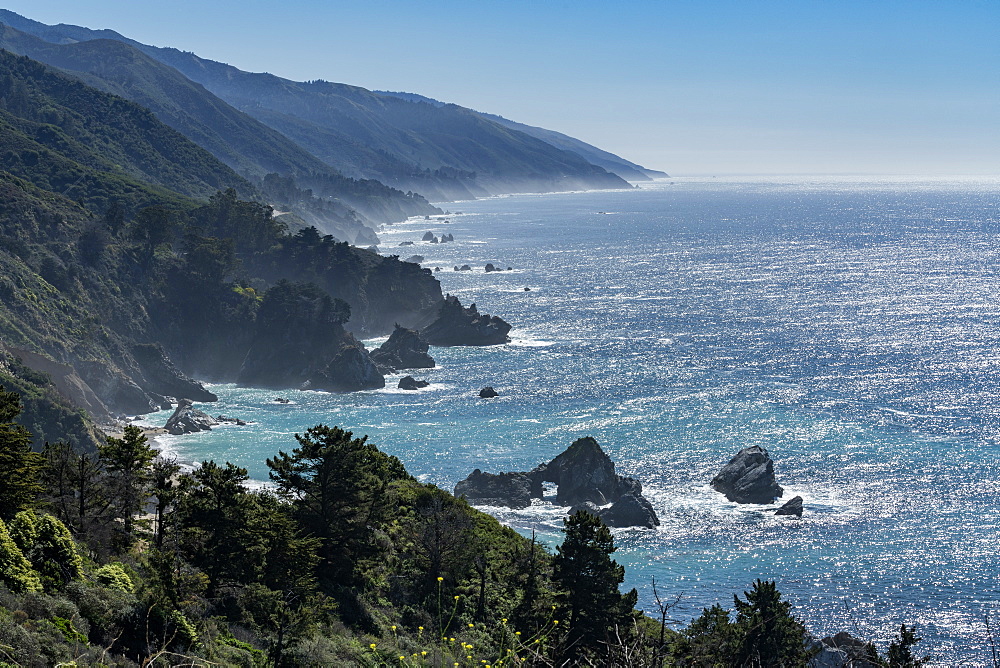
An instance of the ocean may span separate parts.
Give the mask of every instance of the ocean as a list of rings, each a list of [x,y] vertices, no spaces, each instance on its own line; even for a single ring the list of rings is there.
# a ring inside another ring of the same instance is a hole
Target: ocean
[[[727,607],[758,578],[772,579],[814,635],[847,631],[885,645],[903,623],[917,626],[921,649],[945,664],[989,662],[987,621],[1000,628],[1000,180],[839,177],[687,178],[662,180],[633,190],[510,196],[441,205],[450,215],[389,226],[381,232],[383,254],[423,255],[446,291],[514,324],[510,345],[483,348],[431,348],[438,368],[408,373],[432,383],[416,393],[394,389],[400,373],[383,390],[341,395],[214,385],[221,401],[202,409],[254,421],[197,435],[160,438],[159,445],[186,463],[210,459],[239,463],[259,482],[267,479],[266,457],[296,446],[293,435],[321,422],[349,429],[401,459],[412,474],[449,490],[475,468],[493,472],[529,469],[551,459],[581,436],[594,436],[624,474],[640,479],[662,522],[658,530],[616,530],[616,559],[627,567],[625,586],[639,589],[639,607],[655,614],[652,580],[663,597],[679,600],[668,616],[684,623],[715,602]],[[767,507],[732,504],[708,486],[713,475],[739,450],[754,444],[768,449],[786,497],[804,496],[803,518],[777,518]],[[504,522],[554,545],[560,541],[561,509],[546,502],[523,511],[485,508]],[[421,243],[425,231],[454,234],[453,244]],[[498,399],[480,400],[477,391],[487,384],[497,389]],[[146,417],[162,426],[167,412]],[[505,270],[485,273],[486,262]],[[280,394],[294,403],[273,403]]]

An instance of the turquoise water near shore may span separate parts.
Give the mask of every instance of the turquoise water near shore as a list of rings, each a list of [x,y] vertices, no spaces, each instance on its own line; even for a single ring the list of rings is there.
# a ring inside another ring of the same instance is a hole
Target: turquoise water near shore
[[[433,384],[417,393],[395,390],[396,375],[385,390],[345,395],[214,386],[221,402],[203,409],[255,421],[246,427],[224,426],[200,435],[162,438],[161,445],[184,461],[233,461],[266,481],[266,457],[295,446],[292,435],[318,423],[342,425],[401,458],[413,475],[450,489],[472,470],[526,470],[555,456],[581,435],[595,436],[624,474],[640,478],[663,523],[657,531],[617,530],[618,560],[628,568],[626,585],[640,590],[640,607],[653,610],[651,579],[668,595],[682,594],[673,616],[688,620],[709,604],[730,602],[758,577],[772,579],[817,634],[846,630],[883,642],[903,623],[917,624],[926,648],[947,664],[987,661],[986,615],[1000,624],[1000,392],[997,381],[1000,368],[1000,180],[830,178],[678,178],[633,190],[507,197],[442,205],[462,214],[395,225],[381,232],[383,253],[422,254],[447,291],[513,323],[512,344],[498,347],[431,349],[439,367],[412,374]],[[713,474],[739,449],[755,443],[770,450],[787,499],[799,493],[806,500],[803,520],[777,519],[763,507],[731,504],[707,486]],[[485,508],[521,531],[537,530],[551,544],[559,541],[560,509],[544,502],[525,511]],[[421,243],[427,230],[455,235],[454,244]],[[475,396],[483,385],[494,385],[501,397],[485,402]],[[513,270],[486,274],[487,261]],[[475,271],[457,273],[451,267],[468,263]],[[295,403],[273,404],[278,393]]]

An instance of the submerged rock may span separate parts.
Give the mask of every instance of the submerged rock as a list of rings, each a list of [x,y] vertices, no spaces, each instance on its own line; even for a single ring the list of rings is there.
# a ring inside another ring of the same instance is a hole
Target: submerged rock
[[[389,339],[370,353],[371,359],[385,372],[396,370],[419,368],[435,368],[435,361],[428,353],[429,345],[419,332],[402,327],[397,324]]]
[[[456,497],[464,497],[471,503],[482,505],[504,506],[517,509],[526,508],[531,505],[531,484],[527,473],[519,472],[492,474],[483,472],[479,469],[475,469],[466,479],[456,484],[454,492]]]
[[[801,517],[803,513],[803,498],[800,496],[795,496],[775,511],[775,515],[792,515]]]
[[[418,255],[413,255],[403,261],[409,263],[420,264],[425,260],[424,256]]]
[[[509,342],[508,334],[512,326],[499,317],[479,312],[474,303],[465,309],[456,296],[449,295],[442,301],[436,320],[419,332],[429,344],[439,346],[476,346],[504,344]]]
[[[431,384],[425,380],[417,380],[410,376],[405,376],[399,380],[397,387],[398,389],[411,390],[415,390],[427,387]]]
[[[219,423],[207,414],[194,408],[191,399],[184,398],[179,400],[178,406],[173,414],[167,421],[164,427],[172,436],[209,430]]]
[[[499,395],[492,386],[485,386],[480,390],[479,395],[480,398],[495,398]]]
[[[729,461],[711,482],[712,488],[724,494],[729,501],[744,503],[766,504],[783,495],[783,489],[776,483],[772,461],[766,450],[759,446],[751,446],[742,450]]]

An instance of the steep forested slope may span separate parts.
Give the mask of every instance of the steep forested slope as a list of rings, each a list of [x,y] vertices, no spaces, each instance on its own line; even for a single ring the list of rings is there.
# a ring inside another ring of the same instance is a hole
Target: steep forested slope
[[[394,321],[416,324],[432,316],[442,297],[437,281],[417,266],[348,246],[309,228],[290,236],[266,204],[241,198],[236,186],[251,194],[254,189],[227,167],[131,101],[102,92],[32,60],[0,51],[0,342],[9,358],[50,374],[56,387],[97,418],[111,414],[144,412],[167,404],[166,396],[211,400],[213,396],[174,368],[166,354],[195,371],[210,369],[216,378],[236,380],[247,349],[254,341],[266,347],[270,342],[252,337],[262,326],[256,315],[261,304],[304,287],[277,288],[283,279],[315,284],[316,303],[340,304],[336,321],[311,320],[305,303],[303,317],[327,343],[315,355],[349,346],[366,365],[367,353],[342,326],[353,317],[354,329],[367,332],[389,331]],[[285,339],[281,323],[267,331]],[[316,359],[317,368],[330,360]]]

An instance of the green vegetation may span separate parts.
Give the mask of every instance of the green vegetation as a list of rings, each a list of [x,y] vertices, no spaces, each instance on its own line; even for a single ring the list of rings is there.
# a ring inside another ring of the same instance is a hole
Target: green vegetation
[[[0,659],[12,665],[43,666],[75,660],[77,665],[397,666],[799,666],[809,659],[805,631],[771,582],[757,581],[743,598],[734,597],[735,617],[716,605],[682,630],[666,629],[634,610],[636,592],[619,593],[624,569],[613,561],[614,537],[598,518],[581,511],[566,520],[565,539],[554,555],[446,492],[413,479],[398,460],[341,428],[319,425],[296,437],[297,446],[268,460],[275,491],[249,491],[245,468],[207,461],[187,474],[158,457],[138,428],[130,428],[92,454],[77,454],[61,443],[47,447],[44,456],[4,477],[9,489],[18,489],[0,523]],[[0,432],[14,435],[12,452],[23,457],[29,435],[14,423],[20,405],[16,394],[0,393]],[[920,639],[905,625],[881,665],[919,666],[911,648]]]

